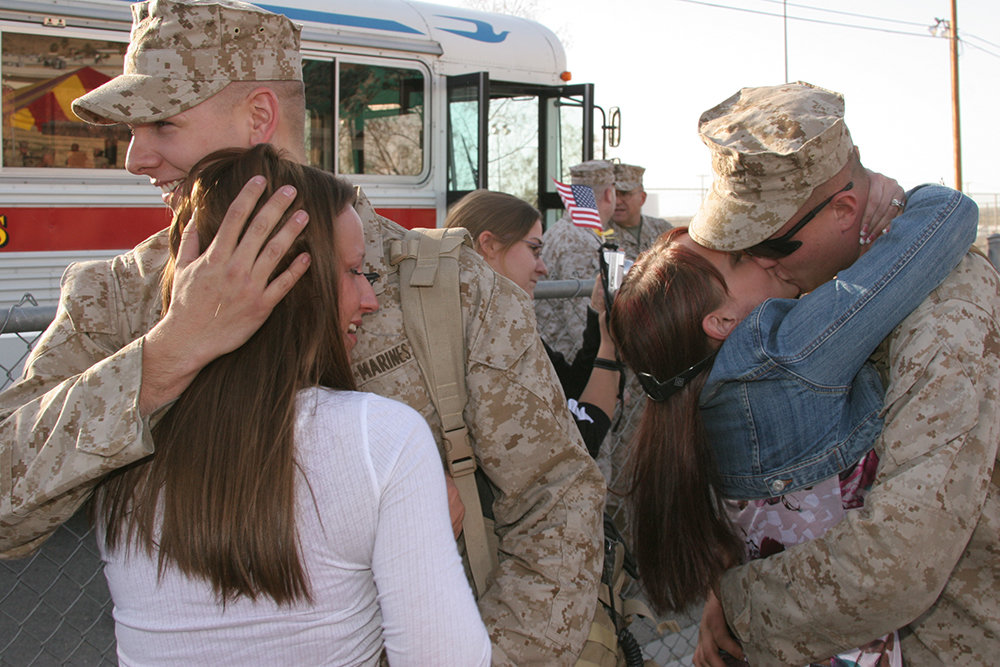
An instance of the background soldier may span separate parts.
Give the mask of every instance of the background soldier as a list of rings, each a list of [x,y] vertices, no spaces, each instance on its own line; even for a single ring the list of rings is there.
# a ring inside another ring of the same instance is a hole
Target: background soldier
[[[591,185],[598,200],[598,208],[604,228],[615,231],[611,239],[633,261],[663,233],[672,227],[665,220],[641,214],[641,209],[647,198],[642,181],[645,168],[633,165],[592,161],[571,167],[572,184]],[[542,257],[549,271],[548,280],[593,278],[599,273],[598,242],[592,231],[573,226],[567,214],[545,233]],[[589,299],[581,298],[542,300],[536,302],[535,308],[543,338],[556,350],[572,359],[581,344]],[[624,467],[628,452],[628,445],[646,401],[646,396],[635,377],[626,372],[626,381],[619,407],[621,419],[612,419],[614,426],[602,448],[598,463],[609,484],[613,484]],[[618,511],[618,496],[611,494],[608,498],[608,508],[628,537],[628,530],[622,513]],[[596,195],[611,190],[616,191],[615,202],[609,217],[601,206],[602,198]]]
[[[567,213],[544,233],[541,257],[548,270],[548,280],[593,279],[599,272],[598,252],[601,241],[593,231],[575,226]],[[582,343],[589,298],[589,294],[577,298],[542,300],[535,305],[542,336],[551,347],[571,359]],[[597,209],[602,226],[607,230],[615,208],[615,180],[613,164],[605,161],[593,160],[570,167],[572,185],[589,185],[593,191]]]
[[[633,259],[652,244],[657,238],[672,227],[666,220],[642,214],[642,208],[648,198],[643,186],[644,167],[620,163],[614,165],[616,197],[616,204],[610,227],[616,231],[615,240],[628,257]]]

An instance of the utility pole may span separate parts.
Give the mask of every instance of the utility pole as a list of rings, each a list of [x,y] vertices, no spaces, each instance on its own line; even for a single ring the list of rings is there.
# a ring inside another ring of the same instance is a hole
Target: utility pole
[[[951,0],[950,46],[951,60],[951,71],[954,145],[956,191],[963,191],[961,145],[959,90],[958,45],[957,0]]]
[[[959,93],[958,39],[957,16],[957,0],[951,0],[951,21],[936,17],[935,24],[928,29],[932,35],[940,37],[945,35],[950,41],[951,86],[952,100],[953,128],[955,179],[955,189],[962,191],[963,185],[961,151],[960,112]]]
[[[784,64],[785,82],[789,83],[788,62],[788,51],[787,8],[787,0],[783,0],[783,11],[784,33]]]

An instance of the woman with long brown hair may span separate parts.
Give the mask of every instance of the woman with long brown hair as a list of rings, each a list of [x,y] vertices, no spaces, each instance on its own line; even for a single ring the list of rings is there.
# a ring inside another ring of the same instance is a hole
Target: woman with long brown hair
[[[893,221],[893,232],[880,239],[838,278],[797,300],[795,288],[745,252],[719,252],[697,245],[682,227],[671,231],[639,257],[613,302],[610,327],[624,360],[637,374],[649,398],[633,444],[628,491],[637,560],[645,589],[654,608],[679,610],[703,598],[716,587],[723,570],[748,558],[762,557],[822,533],[848,510],[860,506],[878,461],[872,449],[881,428],[882,385],[877,370],[866,361],[881,341],[949,274],[976,238],[976,208],[950,190],[928,186],[911,193],[905,214]],[[891,634],[876,652],[898,656]],[[696,655],[696,664],[719,665],[718,656]]]
[[[510,194],[481,189],[465,195],[449,210],[445,227],[463,227],[469,231],[476,250],[496,272],[514,282],[532,297],[537,283],[548,272],[541,258],[543,229],[540,211],[528,203]],[[569,402],[569,406],[589,452],[596,458],[601,444],[611,425],[610,417],[614,412],[617,400],[619,380],[614,344],[607,329],[603,292],[598,279],[593,290],[582,347],[571,362],[542,341]]]
[[[362,224],[353,208],[354,190],[347,182],[283,157],[269,145],[213,152],[192,170],[170,229],[171,256],[162,279],[164,312],[171,307],[173,267],[194,243],[204,249],[212,241],[231,201],[251,177],[264,176],[267,184],[261,203],[280,187],[294,186],[297,198],[289,210],[304,209],[310,221],[273,273],[272,279],[304,252],[312,259],[308,270],[245,345],[207,365],[153,428],[154,455],[108,476],[96,493],[94,513],[113,601],[121,665],[375,665],[384,649],[393,665],[489,664],[491,646],[467,583],[450,529],[442,468],[432,436],[419,414],[402,404],[370,394],[356,393],[348,359],[362,315],[379,307],[369,282],[378,276],[361,273],[365,252]]]

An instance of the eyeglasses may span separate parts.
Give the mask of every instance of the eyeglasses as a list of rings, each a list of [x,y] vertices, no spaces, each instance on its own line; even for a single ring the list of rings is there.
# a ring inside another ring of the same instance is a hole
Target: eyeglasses
[[[370,285],[374,286],[375,282],[382,276],[376,272],[365,273],[361,272],[356,269],[351,269],[351,273],[355,276],[362,276],[368,281]]]
[[[543,247],[543,243],[537,243],[524,239],[520,239],[520,242],[522,242],[529,246],[533,255],[536,260],[541,259],[541,255]]]
[[[786,257],[794,252],[802,245],[801,241],[792,240],[792,237],[821,212],[837,195],[850,190],[854,187],[853,182],[849,182],[844,188],[832,195],[810,211],[787,233],[778,238],[765,240],[744,250],[748,254],[755,257],[770,259],[780,259]]]

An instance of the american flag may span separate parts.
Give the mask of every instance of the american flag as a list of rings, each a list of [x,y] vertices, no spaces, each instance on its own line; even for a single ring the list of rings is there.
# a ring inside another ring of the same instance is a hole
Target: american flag
[[[570,214],[572,222],[578,227],[594,229],[599,232],[604,230],[600,219],[594,194],[592,188],[586,185],[566,185],[553,179],[557,190],[567,210]]]

